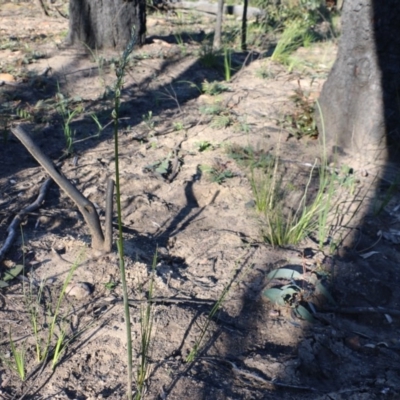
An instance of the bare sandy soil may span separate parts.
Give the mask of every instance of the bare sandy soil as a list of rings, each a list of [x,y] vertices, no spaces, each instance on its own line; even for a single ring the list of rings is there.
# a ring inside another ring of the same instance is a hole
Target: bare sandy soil
[[[380,215],[367,214],[343,224],[343,230],[351,238],[334,255],[308,239],[297,247],[274,248],[263,242],[247,170],[230,158],[226,148],[233,145],[250,146],[274,155],[278,150],[293,186],[304,185],[316,157],[321,156],[318,141],[305,138],[298,140],[277,126],[276,121],[295,108],[291,97],[299,84],[316,98],[337,52],[334,43],[323,43],[298,52],[308,66],[302,73],[292,72],[260,56],[260,48],[249,53],[235,53],[231,56],[236,70],[230,82],[223,82],[223,68],[200,60],[204,38],[212,29],[212,19],[184,14],[179,16],[148,16],[148,44],[135,51],[126,76],[122,98],[120,143],[121,189],[127,274],[131,311],[135,371],[140,360],[141,316],[152,275],[152,259],[158,247],[158,258],[154,278],[153,326],[145,399],[280,399],[359,400],[400,398],[399,285],[399,243],[396,239],[398,215],[395,192]],[[1,265],[1,274],[18,264],[25,264],[25,274],[0,291],[0,399],[122,399],[126,391],[126,342],[117,253],[97,257],[91,250],[88,230],[75,205],[54,183],[47,191],[44,204],[25,218],[21,232]],[[0,118],[4,139],[0,144],[0,246],[7,238],[7,228],[16,214],[36,198],[47,175],[5,126],[14,110],[27,110],[20,121],[48,157],[57,161],[65,148],[63,121],[56,109],[62,92],[70,110],[78,110],[70,125],[75,134],[74,155],[63,162],[60,169],[98,208],[103,221],[106,185],[115,170],[111,125],[112,93],[115,77],[113,66],[118,55],[62,47],[68,23],[65,19],[44,17],[36,7],[3,2],[0,6],[0,66],[3,79],[15,79],[0,88]],[[268,272],[281,266],[326,272],[332,285],[330,291],[341,309],[320,308],[313,324],[295,317],[291,311],[270,303],[262,294]],[[70,340],[53,372],[50,364],[37,364],[29,301],[43,288],[38,308],[39,336],[46,337],[61,289],[73,262],[80,262],[72,281],[86,283],[90,293],[78,297],[66,296],[62,303],[56,333],[63,329]],[[19,349],[26,348],[27,379],[23,383],[10,365],[13,361],[9,335]],[[217,96],[201,93],[201,83],[218,80],[228,89]],[[185,361],[208,322],[207,330],[194,363]],[[368,186],[374,178],[362,170],[353,172],[359,188]],[[166,160],[177,166],[175,176],[157,173],[157,165]],[[209,321],[208,314],[229,284],[229,292],[217,314]],[[209,169],[218,169],[227,178],[212,180]],[[223,110],[218,117],[205,111],[218,104]],[[104,128],[100,135],[91,114],[95,114]],[[379,187],[385,197],[387,188]]]

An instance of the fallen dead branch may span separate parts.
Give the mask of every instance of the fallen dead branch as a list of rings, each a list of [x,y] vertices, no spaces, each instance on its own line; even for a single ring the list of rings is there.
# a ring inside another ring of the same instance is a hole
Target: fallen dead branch
[[[112,229],[112,216],[113,206],[112,202],[113,198],[114,181],[111,178],[108,182],[107,201],[111,203],[106,205],[106,233],[104,237],[97,212],[93,204],[85,197],[84,197],[74,185],[58,172],[51,160],[47,157],[33,141],[20,125],[10,128],[14,134],[63,191],[67,194],[76,205],[82,214],[90,230],[92,238],[92,248],[104,252],[110,252],[112,247],[112,231],[108,231]]]

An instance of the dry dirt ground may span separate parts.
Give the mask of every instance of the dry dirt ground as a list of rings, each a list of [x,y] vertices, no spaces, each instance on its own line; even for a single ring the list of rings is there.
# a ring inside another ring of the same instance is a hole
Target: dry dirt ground
[[[291,73],[256,52],[232,54],[235,72],[229,83],[224,83],[220,60],[199,60],[204,40],[212,29],[212,21],[202,16],[180,15],[148,17],[148,44],[135,51],[127,72],[123,90],[120,141],[122,207],[128,288],[131,305],[134,371],[140,361],[141,315],[149,288],[153,255],[159,247],[154,281],[153,325],[145,399],[358,399],[400,399],[399,272],[398,216],[395,191],[378,217],[368,214],[343,226],[351,238],[334,255],[309,240],[294,248],[273,248],[262,241],[247,171],[226,154],[228,145],[250,146],[271,153],[279,151],[294,185],[301,184],[310,171],[303,163],[312,163],[320,155],[317,141],[304,138],[298,141],[274,123],[295,106],[290,98],[299,83],[316,97],[336,54],[335,44],[324,43],[298,53],[309,67],[303,74]],[[44,204],[24,219],[21,232],[1,264],[1,277],[8,268],[24,263],[25,273],[0,291],[0,399],[122,399],[126,390],[126,342],[117,253],[98,257],[91,252],[89,232],[75,205],[54,183],[46,193]],[[12,75],[15,81],[0,87],[2,138],[0,145],[0,246],[6,241],[8,226],[16,214],[34,201],[47,175],[7,128],[13,114],[22,117],[12,122],[22,123],[48,157],[57,161],[65,148],[63,120],[55,106],[65,97],[69,111],[78,110],[70,122],[76,141],[73,156],[63,161],[60,169],[98,208],[103,220],[106,185],[115,168],[111,127],[112,89],[115,79],[113,64],[119,55],[62,47],[68,22],[60,17],[44,17],[39,9],[27,3],[1,3],[0,8],[0,72]],[[323,270],[332,282],[331,292],[340,308],[334,311],[322,306],[313,325],[274,305],[261,295],[269,270],[289,265],[294,269]],[[85,282],[91,293],[80,297],[65,296],[57,323],[70,340],[53,372],[49,362],[43,366],[36,361],[31,300],[42,292],[37,319],[40,323],[38,336],[47,338],[58,296],[73,262],[80,262],[72,282]],[[23,383],[10,365],[13,361],[9,335],[18,349],[25,349],[27,379]],[[200,93],[204,80],[222,82],[228,90],[216,96]],[[154,167],[167,158],[178,166],[176,176],[161,176]],[[372,178],[365,170],[353,171],[358,186],[368,186]],[[209,320],[209,312],[229,284],[229,291],[218,313]],[[185,361],[206,327],[206,332],[194,363]],[[210,167],[232,177],[216,182],[211,179]],[[204,112],[217,103],[224,109],[219,118]],[[95,114],[104,128],[100,135],[91,114]],[[263,41],[263,51],[268,51],[268,40]],[[389,192],[380,185],[383,195]]]

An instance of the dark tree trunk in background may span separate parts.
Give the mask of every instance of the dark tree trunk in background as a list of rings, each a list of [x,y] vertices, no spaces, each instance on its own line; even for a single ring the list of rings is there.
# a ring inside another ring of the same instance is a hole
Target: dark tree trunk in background
[[[146,0],[140,0],[124,1],[122,0],[70,0],[69,7],[69,32],[67,40],[67,44],[84,44],[88,46],[92,49],[110,48],[115,49],[123,49],[129,41],[131,37],[132,26],[134,27],[138,45],[142,45],[145,39],[146,25]]]
[[[336,61],[322,90],[319,101],[321,107],[329,152],[342,150],[355,157],[360,156],[361,161],[383,164],[389,159],[394,160],[400,146],[400,4],[400,0],[345,0],[342,12],[342,32]],[[322,135],[322,124],[319,120],[319,130]]]

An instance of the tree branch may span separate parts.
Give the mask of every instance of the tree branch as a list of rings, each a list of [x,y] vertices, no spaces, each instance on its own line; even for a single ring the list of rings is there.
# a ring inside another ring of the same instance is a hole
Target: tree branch
[[[20,125],[18,125],[11,128],[11,130],[31,154],[46,171],[57,184],[71,199],[76,205],[82,214],[89,227],[92,238],[92,248],[96,250],[105,251],[105,242],[98,215],[94,205],[85,197],[63,176],[57,171],[54,165],[51,161],[40,149],[33,141]]]

